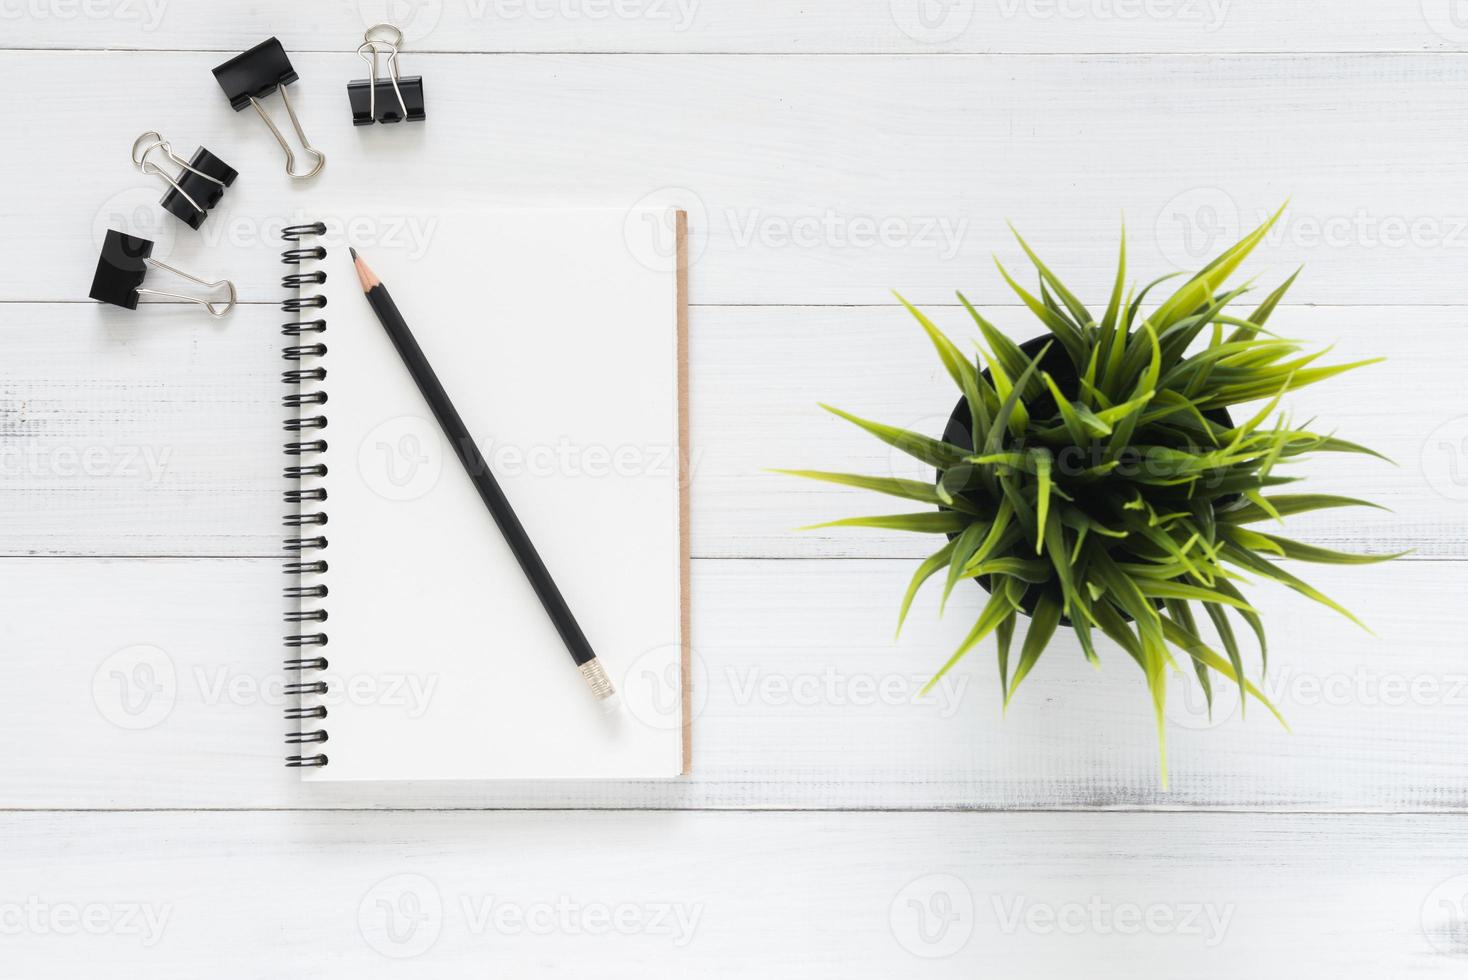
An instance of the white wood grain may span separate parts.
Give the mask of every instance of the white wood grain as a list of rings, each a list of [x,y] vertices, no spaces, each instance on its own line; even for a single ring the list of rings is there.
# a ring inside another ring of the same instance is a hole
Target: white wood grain
[[[936,588],[919,597],[900,642],[891,640],[898,600],[910,574],[908,563],[889,561],[698,561],[694,563],[694,776],[679,781],[302,785],[282,765],[279,563],[271,560],[114,560],[0,559],[0,590],[8,599],[0,624],[8,680],[0,695],[11,750],[0,757],[0,807],[279,807],[1036,808],[1189,807],[1355,810],[1468,810],[1468,775],[1460,760],[1468,729],[1468,673],[1463,658],[1468,612],[1458,600],[1468,582],[1468,562],[1420,561],[1365,568],[1301,568],[1299,573],[1358,613],[1375,636],[1289,592],[1251,589],[1272,632],[1268,690],[1294,728],[1289,735],[1255,704],[1240,719],[1234,697],[1222,691],[1212,723],[1186,677],[1176,677],[1167,729],[1173,783],[1160,789],[1154,725],[1140,673],[1107,643],[1100,673],[1085,664],[1071,636],[1058,637],[1003,718],[999,707],[992,641],[981,646],[929,697],[917,691],[965,634],[983,600],[977,587],[960,588],[939,621]],[[348,649],[329,649],[333,668],[362,699],[413,715],[434,710],[433,691],[452,677],[356,675]],[[616,680],[624,686],[659,682],[635,673]]]
[[[1468,855],[1460,820],[1445,817],[1027,814],[473,814],[464,813],[290,814],[9,814],[2,817],[6,968],[11,976],[77,976],[105,961],[109,974],[156,978],[602,976],[882,978],[916,976],[1281,978],[1302,975],[1354,978],[1461,976],[1465,958],[1464,874]],[[90,934],[69,917],[90,914]]]
[[[342,86],[365,66],[350,54],[300,54],[294,96],[308,132],[330,159],[321,180],[338,198],[373,199],[385,185],[410,186],[423,205],[681,202],[692,211],[692,300],[699,304],[889,303],[893,286],[919,301],[951,303],[957,287],[985,305],[1005,300],[988,255],[1020,258],[1002,223],[1011,217],[1077,291],[1100,298],[1109,285],[1120,216],[1128,215],[1134,267],[1140,280],[1204,262],[1244,225],[1293,195],[1289,220],[1262,250],[1256,267],[1280,274],[1308,262],[1293,300],[1318,304],[1461,304],[1468,215],[1458,191],[1468,174],[1468,137],[1441,122],[1459,111],[1468,60],[1435,54],[1296,57],[954,56],[418,56],[415,69],[431,79],[432,120],[417,128],[350,128]],[[0,265],[0,300],[82,301],[103,229],[115,223],[166,237],[159,254],[237,278],[247,300],[274,301],[279,220],[313,208],[310,187],[287,187],[278,149],[254,113],[232,113],[209,73],[218,53],[0,52],[0,68],[12,86],[12,124],[41,152],[0,157],[0,182],[26,190],[5,204],[10,240],[25,244]],[[139,131],[159,128],[185,148],[202,142],[243,174],[197,237],[160,214],[160,185],[131,171],[125,153]]]
[[[0,304],[0,333],[8,354],[0,365],[0,498],[0,535],[16,553],[66,553],[72,537],[99,553],[275,554],[281,549],[283,396],[280,322],[286,315],[265,305],[239,306],[227,321],[215,322],[188,305],[158,304],[139,314],[98,304]]]
[[[0,551],[16,555],[270,555],[280,549],[280,399],[278,311],[263,305],[240,307],[223,326],[177,306],[145,324],[139,315],[96,304],[0,304],[0,335],[8,355],[0,364]],[[770,466],[921,476],[906,458],[815,406],[823,400],[871,418],[939,433],[956,397],[921,331],[900,308],[700,308],[691,317],[694,554],[701,557],[913,557],[932,551],[930,537],[858,530],[794,531],[799,526],[856,514],[899,512],[907,505],[896,499],[770,474]],[[1337,344],[1333,357],[1344,362],[1388,353],[1390,360],[1290,397],[1296,419],[1373,447],[1398,461],[1395,466],[1359,456],[1326,456],[1309,464],[1309,487],[1370,497],[1393,511],[1342,511],[1291,519],[1288,528],[1311,541],[1361,550],[1415,550],[1424,557],[1468,557],[1468,449],[1468,409],[1458,395],[1460,366],[1468,360],[1468,312],[1460,308],[1292,308],[1276,313],[1278,329],[1315,347]],[[943,308],[932,313],[956,339],[975,334],[962,310]],[[1012,307],[990,311],[1000,325],[1022,339],[1032,317]]]
[[[1009,0],[938,3],[927,0],[816,0],[798,5],[707,0],[445,0],[409,4],[354,0],[304,5],[275,3],[224,6],[181,0],[9,0],[2,9],[6,47],[242,50],[274,34],[292,51],[353,50],[365,26],[389,16],[406,31],[410,54],[433,50],[507,52],[978,52],[1137,52],[1462,50],[1468,29],[1453,19],[1447,0],[1300,0],[1287,4],[1233,0]]]

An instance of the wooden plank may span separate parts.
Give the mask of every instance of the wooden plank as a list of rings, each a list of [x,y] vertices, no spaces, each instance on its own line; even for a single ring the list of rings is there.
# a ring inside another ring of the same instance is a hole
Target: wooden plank
[[[235,276],[247,300],[275,300],[277,229],[285,219],[384,196],[384,174],[399,174],[422,206],[681,203],[690,211],[693,304],[888,304],[893,286],[918,302],[952,302],[957,287],[984,305],[1003,301],[1003,285],[988,271],[990,252],[1022,261],[1003,224],[1012,218],[1076,290],[1099,297],[1109,285],[1120,216],[1128,215],[1134,268],[1140,279],[1201,265],[1231,237],[1292,195],[1289,219],[1262,249],[1259,264],[1276,276],[1306,261],[1295,302],[1348,305],[1461,303],[1458,281],[1468,243],[1468,212],[1454,204],[1468,171],[1468,136],[1439,123],[1459,109],[1468,60],[1440,55],[1135,57],[1127,56],[535,56],[418,55],[414,69],[430,79],[433,120],[417,128],[349,128],[341,86],[365,67],[351,53],[298,55],[294,97],[306,129],[331,162],[312,187],[287,187],[278,148],[253,113],[232,113],[209,75],[219,53],[0,52],[0,67],[14,87],[12,125],[46,152],[44,167],[20,154],[0,159],[0,180],[28,191],[9,202],[10,229],[27,247],[0,268],[0,300],[82,300],[103,230],[118,223],[159,237],[181,266]],[[243,174],[196,236],[157,209],[160,185],[128,168],[124,149],[147,127],[160,127],[182,147],[208,145]],[[383,218],[360,230],[369,239],[399,233]]]
[[[99,554],[273,554],[281,550],[283,417],[279,323],[286,315],[265,305],[239,306],[226,321],[213,321],[190,305],[155,306],[140,314],[98,304],[13,304],[0,307],[0,331],[8,354],[0,365],[0,461],[5,479],[0,484],[0,538],[13,553],[69,553],[75,545]]]
[[[352,50],[365,26],[389,16],[405,30],[410,55],[432,50],[506,52],[715,52],[1033,53],[1257,51],[1261,52],[1462,50],[1468,31],[1453,19],[1449,2],[1405,3],[1389,0],[1298,0],[1290,4],[1220,0],[1009,0],[931,4],[918,0],[816,0],[800,5],[718,3],[701,0],[469,0],[401,5],[377,0],[304,6],[270,2],[217,8],[163,0],[15,0],[4,8],[5,47],[243,50],[269,35],[278,35],[291,51]]]
[[[280,548],[280,313],[262,305],[240,307],[222,326],[185,308],[171,308],[154,321],[97,304],[12,304],[0,307],[0,334],[8,354],[0,366],[0,551],[15,555],[269,555]],[[938,433],[955,396],[926,341],[905,313],[895,308],[700,308],[692,310],[693,554],[702,557],[915,557],[932,550],[927,537],[852,530],[795,533],[796,527],[844,516],[901,511],[901,501],[768,473],[773,466],[922,476],[904,457],[815,406],[822,400],[875,419]],[[1468,358],[1468,315],[1463,308],[1292,308],[1276,313],[1277,328],[1316,347],[1338,342],[1333,357],[1345,361],[1390,353],[1389,361],[1291,396],[1295,418],[1371,446],[1397,460],[1397,466],[1353,456],[1323,457],[1310,468],[1312,488],[1368,496],[1393,511],[1343,511],[1292,518],[1288,527],[1314,542],[1363,550],[1416,549],[1420,557],[1468,557],[1468,470],[1457,374]],[[1011,307],[991,311],[998,324],[1023,340],[1032,317]],[[934,309],[938,322],[960,340],[974,333],[961,309]]]
[[[1210,978],[1274,975],[1459,977],[1463,967],[1465,839],[1458,820],[1443,816],[1377,817],[1074,814],[348,813],[6,814],[3,818],[7,966],[17,976],[80,975],[104,961],[114,977],[402,976],[407,968],[440,978],[544,975],[657,976],[676,960],[679,977],[783,976],[797,960],[805,977],[979,976],[1133,978],[1144,963],[1147,975]]]
[[[1195,808],[1455,811],[1468,809],[1468,777],[1460,758],[1468,728],[1468,674],[1463,665],[1465,562],[1410,562],[1367,568],[1309,567],[1300,574],[1360,615],[1376,636],[1290,592],[1250,588],[1272,632],[1267,689],[1294,728],[1288,735],[1255,704],[1240,719],[1235,698],[1224,690],[1211,720],[1184,675],[1175,677],[1168,717],[1171,790],[1160,789],[1155,730],[1140,673],[1115,648],[1103,643],[1104,670],[1091,669],[1068,633],[1058,637],[1003,718],[991,643],[982,644],[927,698],[918,691],[966,632],[983,600],[976,586],[960,588],[940,621],[935,587],[920,595],[900,642],[892,639],[897,603],[911,570],[894,561],[695,561],[693,570],[694,776],[675,781],[302,785],[283,767],[280,566],[272,560],[0,559],[1,633],[11,683],[0,686],[0,707],[12,749],[0,757],[0,808],[364,807],[945,808]],[[433,692],[453,678],[356,676],[345,649],[331,658],[352,694],[408,713],[434,710]],[[623,687],[657,678],[615,678]]]

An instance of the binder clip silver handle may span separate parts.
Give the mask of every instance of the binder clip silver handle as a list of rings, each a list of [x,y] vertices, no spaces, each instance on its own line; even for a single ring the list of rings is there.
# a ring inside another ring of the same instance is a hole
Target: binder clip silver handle
[[[325,155],[313,147],[306,136],[289,96],[288,87],[297,80],[298,76],[278,38],[272,37],[213,69],[214,76],[235,111],[242,111],[247,105],[252,106],[266,124],[286,155],[286,172],[292,179],[306,179],[320,172],[325,163]],[[302,149],[317,161],[309,170],[298,172],[295,153],[264,108],[260,100],[279,91]]]
[[[203,306],[215,318],[226,316],[236,303],[236,291],[233,283],[227,280],[209,281],[168,265],[151,257],[155,242],[109,228],[100,253],[89,296],[93,299],[129,310],[137,309],[140,295],[147,294],[175,299]],[[227,289],[227,299],[220,301],[169,291],[147,288],[142,285],[150,268],[160,269],[214,291]]]
[[[212,291],[224,288],[227,292],[227,299],[222,303],[217,301],[179,293],[142,287],[138,287],[135,291],[139,294],[146,294],[175,299],[203,306],[213,316],[217,318],[225,316],[236,304],[236,288],[230,280],[209,281],[185,272],[155,259],[148,258],[144,260],[150,267],[164,270],[189,281],[203,286]]]
[[[357,48],[357,53],[369,66],[369,114],[372,119],[376,119],[375,99],[377,82],[379,78],[379,54],[385,54],[389,77],[404,119],[408,118],[408,109],[400,87],[400,75],[397,58],[404,39],[402,31],[390,23],[380,23],[368,28],[364,35],[363,43]],[[391,31],[392,40],[373,35]]]
[[[272,133],[286,155],[286,172],[292,179],[306,179],[314,176],[321,171],[326,161],[325,155],[311,145],[293,108],[288,92],[288,87],[283,85],[278,89],[293,127],[304,151],[316,159],[315,165],[308,171],[297,173],[295,169],[296,157],[286,139],[265,110],[260,101],[253,96],[248,99]]]
[[[177,167],[180,173],[187,171],[213,183],[222,188],[226,186],[224,181],[192,166],[173,151],[169,142],[155,130],[142,133],[133,144],[131,158],[134,165],[142,174],[158,176],[191,204],[196,211],[202,212],[206,209],[186,191],[175,178],[150,159],[149,154],[156,151]]]

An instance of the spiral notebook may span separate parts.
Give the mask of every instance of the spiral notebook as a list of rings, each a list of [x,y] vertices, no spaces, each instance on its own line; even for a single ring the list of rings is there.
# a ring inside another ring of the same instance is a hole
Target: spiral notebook
[[[288,761],[308,781],[669,777],[689,771],[688,441],[685,216],[673,210],[398,211],[376,206],[368,213],[317,214],[286,229],[285,370],[287,519],[286,664],[295,701],[288,709]],[[596,702],[359,288],[346,246],[355,246],[387,285],[617,688],[623,703],[611,714]]]

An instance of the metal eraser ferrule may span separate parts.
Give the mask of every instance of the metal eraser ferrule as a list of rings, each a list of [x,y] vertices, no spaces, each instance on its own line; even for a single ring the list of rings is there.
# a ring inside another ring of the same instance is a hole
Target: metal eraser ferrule
[[[578,669],[586,681],[594,696],[599,700],[605,700],[614,694],[615,690],[599,659],[593,659],[583,664],[579,665]]]

